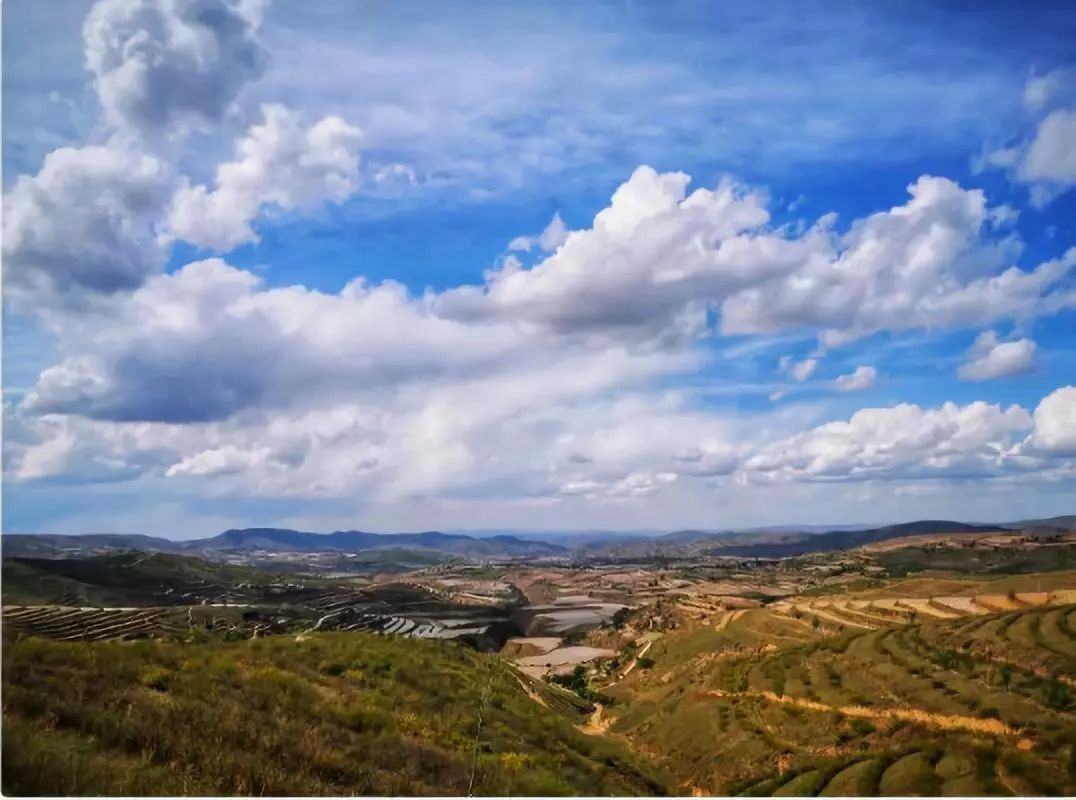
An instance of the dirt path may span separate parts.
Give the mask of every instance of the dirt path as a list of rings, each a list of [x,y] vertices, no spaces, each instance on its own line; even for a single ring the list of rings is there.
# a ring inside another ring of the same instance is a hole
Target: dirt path
[[[752,697],[820,712],[836,712],[846,716],[870,719],[901,720],[946,730],[964,730],[982,734],[1014,737],[1018,735],[1017,731],[999,720],[955,715],[941,715],[919,709],[888,708],[879,709],[862,706],[833,706],[815,701],[787,696],[779,696],[772,692],[764,691],[727,692],[719,690],[710,690],[705,694],[715,697]]]
[[[582,733],[589,735],[605,735],[613,721],[604,717],[604,704],[595,704],[595,711],[591,714],[586,723],[578,728]]]
[[[523,691],[534,701],[544,707],[548,708],[548,705],[542,697],[529,685],[520,677],[517,674],[516,679]]]
[[[609,689],[618,684],[628,676],[634,669],[639,661],[649,650],[656,640],[656,638],[647,642],[637,653],[635,657],[622,674],[614,681],[602,687],[602,689]]]
[[[622,680],[628,676],[634,669],[641,658],[645,656],[653,644],[655,642],[651,641],[645,644],[643,648],[639,650],[636,656],[628,666],[619,680]]]

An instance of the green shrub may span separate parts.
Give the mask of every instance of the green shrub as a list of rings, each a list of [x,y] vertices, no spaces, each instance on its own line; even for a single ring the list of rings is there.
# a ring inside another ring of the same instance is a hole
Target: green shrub
[[[167,691],[172,678],[172,671],[158,666],[147,666],[139,675],[139,682],[144,686],[160,691]]]
[[[860,736],[867,736],[873,733],[877,730],[876,726],[868,720],[863,718],[854,718],[851,722],[852,729]]]

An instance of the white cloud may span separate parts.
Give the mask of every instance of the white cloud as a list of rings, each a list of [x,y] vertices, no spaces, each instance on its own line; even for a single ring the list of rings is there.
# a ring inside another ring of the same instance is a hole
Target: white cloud
[[[6,291],[27,307],[45,302],[50,297],[74,297],[81,293],[109,294],[135,288],[162,266],[166,254],[156,239],[155,223],[167,200],[171,180],[167,166],[151,155],[110,146],[89,146],[80,148],[59,148],[48,155],[36,176],[21,176],[4,198],[3,229],[3,254]]]
[[[409,165],[401,163],[392,163],[380,167],[375,171],[373,179],[376,184],[387,186],[413,186],[417,184],[419,179],[415,169]]]
[[[989,207],[981,190],[965,190],[947,179],[924,176],[908,187],[911,197],[907,204],[857,220],[848,231],[787,273],[759,281],[726,299],[722,305],[722,330],[727,333],[770,333],[789,328],[822,329],[824,341],[833,346],[879,331],[963,327],[999,318],[1030,317],[1055,311],[1058,306],[1075,302],[1071,294],[1053,291],[1057,283],[1076,265],[1076,249],[1029,272],[1014,267],[998,271],[1020,249],[1014,237],[990,238],[998,213]]]
[[[566,495],[582,495],[591,500],[613,500],[646,496],[677,480],[678,475],[672,472],[652,473],[636,472],[614,481],[604,483],[592,480],[570,481],[560,486],[559,493]]]
[[[837,388],[841,391],[849,392],[860,391],[867,389],[874,385],[877,377],[877,370],[871,366],[859,366],[851,373],[843,375],[836,378],[834,382]]]
[[[1013,376],[1030,371],[1032,367],[1036,348],[1035,342],[1027,338],[1004,342],[1000,341],[994,331],[985,331],[978,336],[975,342],[968,352],[968,361],[959,367],[958,374],[963,380],[981,381]]]
[[[1060,69],[1029,80],[1025,88],[1024,99],[1025,106],[1035,117],[1032,132],[1021,141],[1010,146],[987,151],[982,158],[986,165],[1007,170],[1014,181],[1028,185],[1032,204],[1041,207],[1060,194],[1076,186],[1076,69]]]
[[[258,240],[250,224],[264,207],[269,206],[282,210],[307,210],[327,201],[340,204],[357,190],[360,130],[332,115],[308,126],[301,114],[279,105],[266,105],[262,107],[264,122],[254,126],[237,145],[238,159],[221,165],[217,170],[216,189],[184,184],[174,196],[169,216],[169,232],[171,236],[220,251],[228,251],[243,243]]]
[[[1053,195],[1076,185],[1076,109],[1054,111],[1041,121],[1034,136],[1028,145],[1017,168],[1017,177],[1022,182],[1037,185],[1040,199],[1037,204],[1041,205]]]
[[[815,372],[819,363],[818,359],[814,358],[808,358],[797,363],[791,356],[783,356],[779,361],[779,371],[788,376],[797,382],[803,382],[810,378]]]
[[[926,409],[917,405],[903,404],[888,408],[871,408],[858,411],[847,421],[830,422],[808,431],[763,446],[745,461],[741,471],[749,479],[784,480],[863,480],[867,479],[983,476],[1002,473],[1007,468],[1006,453],[1017,443],[1017,436],[1031,427],[1031,417],[1023,408],[1014,405],[1006,409],[982,402],[975,402],[965,406],[947,403],[938,408]]]
[[[1014,219],[1011,208],[989,208],[981,190],[966,190],[946,179],[923,176],[909,187],[909,203],[854,221],[845,235],[834,234],[835,215],[826,215],[801,235],[786,229],[769,230],[764,196],[724,181],[715,190],[699,189],[687,194],[688,176],[681,173],[661,174],[642,166],[616,191],[609,206],[597,215],[590,229],[571,232],[558,250],[529,269],[513,264],[489,273],[485,285],[453,288],[438,298],[438,314],[460,319],[508,319],[547,331],[668,340],[707,332],[718,309],[722,334],[755,334],[802,329],[818,331],[827,345],[838,345],[877,331],[966,327],[1003,319],[1032,318],[1076,304],[1076,295],[1058,286],[1076,264],[1076,249],[1029,272],[1005,265],[1021,251],[1018,237],[1003,230]]]
[[[219,0],[100,0],[92,7],[83,24],[85,60],[107,119],[119,129],[139,134],[179,131],[219,122],[245,85],[261,76],[269,60],[254,36],[260,17],[260,3]]]
[[[1034,413],[1034,429],[1030,438],[1030,443],[1035,450],[1060,456],[1076,456],[1076,386],[1065,386],[1054,391],[1040,402]]]
[[[1076,78],[1076,74],[1070,74],[1065,70],[1055,70],[1045,74],[1031,78],[1026,82],[1023,99],[1026,108],[1034,112],[1042,111],[1054,103],[1058,96],[1063,94],[1067,89],[1071,90],[1071,81]]]
[[[797,241],[759,230],[770,219],[762,197],[726,181],[713,190],[699,189],[687,195],[688,176],[682,173],[660,174],[648,167],[640,167],[614,194],[610,205],[595,216],[591,229],[571,232],[557,251],[531,269],[502,269],[489,274],[485,287],[460,287],[439,297],[439,313],[461,319],[507,318],[557,332],[600,333],[631,337],[654,337],[697,332],[705,326],[708,302],[774,274],[789,271],[806,258],[822,234],[816,233]]]
[[[115,480],[153,474],[175,481],[203,481],[195,486],[215,494],[293,497],[355,497],[374,504],[440,498],[500,498],[506,502],[577,497],[594,501],[622,500],[666,493],[676,484],[689,494],[735,484],[956,480],[1046,475],[1048,461],[1061,470],[1076,450],[1071,434],[1076,388],[1061,389],[1042,400],[1033,417],[1022,408],[977,402],[928,408],[908,404],[860,410],[847,419],[796,431],[803,418],[776,414],[736,417],[692,409],[680,399],[639,388],[624,393],[626,374],[603,356],[593,355],[552,368],[536,367],[438,386],[362,395],[354,399],[268,413],[254,408],[225,420],[194,423],[130,423],[51,415],[36,418],[9,412],[8,478],[21,481],[46,479]],[[559,384],[549,379],[555,373],[566,377]],[[490,399],[479,407],[475,395]]]
[[[543,252],[549,253],[555,251],[567,238],[569,232],[559,213],[555,212],[553,218],[543,231],[536,236],[518,236],[509,243],[509,250],[516,251],[530,251],[535,245]]]
[[[406,382],[416,376],[457,376],[492,366],[521,348],[520,334],[502,326],[470,326],[435,316],[424,301],[412,299],[401,285],[389,281],[372,287],[357,279],[337,294],[326,294],[296,286],[263,290],[259,277],[214,259],[190,264],[172,274],[156,276],[121,303],[94,314],[56,316],[50,321],[68,358],[44,371],[24,403],[41,413],[75,413],[103,419],[163,421],[218,420],[250,406],[281,406],[318,396],[323,401],[360,389]]]

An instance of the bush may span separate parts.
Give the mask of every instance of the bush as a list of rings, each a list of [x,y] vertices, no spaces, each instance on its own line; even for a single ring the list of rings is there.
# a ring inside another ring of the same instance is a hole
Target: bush
[[[1068,687],[1055,677],[1051,677],[1043,682],[1042,689],[1044,702],[1048,707],[1058,710],[1066,710],[1071,704],[1071,699]]]
[[[851,726],[854,732],[860,736],[867,736],[873,733],[877,730],[876,726],[868,720],[863,718],[854,718],[851,722]]]
[[[139,682],[144,686],[160,691],[167,691],[173,674],[170,670],[157,666],[148,666],[139,674]]]

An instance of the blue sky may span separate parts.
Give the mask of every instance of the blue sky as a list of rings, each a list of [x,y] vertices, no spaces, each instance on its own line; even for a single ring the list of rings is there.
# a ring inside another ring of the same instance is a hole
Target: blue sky
[[[328,528],[715,528],[789,522],[869,522],[921,516],[997,519],[1071,513],[1076,477],[1076,66],[1071,55],[1076,13],[1065,5],[979,4],[973,13],[925,3],[795,3],[743,8],[696,3],[413,4],[228,0],[12,2],[4,4],[4,530],[117,531],[193,536],[248,523]]]

